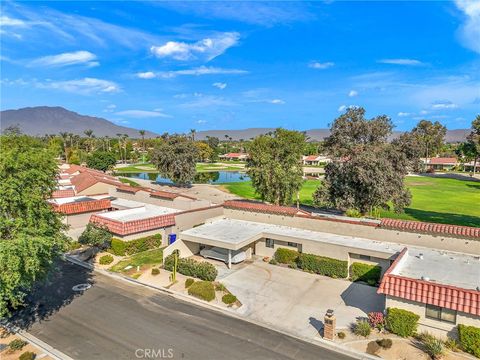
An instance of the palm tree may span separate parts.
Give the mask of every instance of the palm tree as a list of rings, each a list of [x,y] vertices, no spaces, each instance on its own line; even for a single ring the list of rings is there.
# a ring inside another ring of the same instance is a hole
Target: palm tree
[[[190,131],[190,135],[193,141],[195,141],[195,137],[196,131],[195,129],[191,129]]]
[[[93,134],[93,130],[89,129],[88,129],[84,131],[84,134],[87,136],[88,140],[88,152],[91,152],[92,148],[91,137],[92,139]]]
[[[123,134],[122,137],[124,149],[125,159],[125,164],[127,160],[127,142],[128,136],[127,134]]]
[[[64,152],[65,160],[67,159],[67,139],[69,135],[67,132],[59,132],[61,138],[63,143]]]
[[[116,135],[118,138],[118,146],[120,155],[120,159],[123,163],[123,156],[121,144],[121,140],[122,134],[118,133]]]
[[[145,135],[146,131],[144,130],[139,130],[139,134],[141,135],[142,139],[142,147],[144,153],[145,151]]]

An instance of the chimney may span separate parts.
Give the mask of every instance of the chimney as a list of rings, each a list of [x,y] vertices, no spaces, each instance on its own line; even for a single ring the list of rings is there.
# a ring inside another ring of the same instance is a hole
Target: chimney
[[[336,331],[336,319],[334,315],[334,310],[330,309],[326,312],[324,319],[324,339],[333,341],[335,339]]]

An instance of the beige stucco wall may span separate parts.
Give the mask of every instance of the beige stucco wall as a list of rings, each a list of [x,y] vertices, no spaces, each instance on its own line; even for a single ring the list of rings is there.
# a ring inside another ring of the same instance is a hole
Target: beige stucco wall
[[[180,256],[180,258],[184,258],[192,256],[196,254],[200,251],[198,243],[189,242],[189,241],[176,240],[174,243],[166,247],[163,252],[163,259],[165,259],[168,255],[172,254],[174,250],[179,250]]]
[[[457,312],[456,324],[436,320],[425,317],[425,313],[426,305],[421,303],[394,297],[388,296],[386,298],[386,307],[399,308],[410,311],[420,316],[418,332],[426,331],[440,337],[444,337],[448,334],[450,336],[457,336],[457,325],[460,324],[475,326],[480,328],[480,317],[461,312]]]
[[[168,227],[166,228],[161,228],[143,232],[123,236],[115,234],[113,234],[113,237],[125,241],[129,241],[141,238],[158,234],[161,234],[162,238],[162,246],[164,246],[168,245],[168,235],[171,231],[173,227]]]
[[[155,197],[151,197],[149,192],[143,191],[139,191],[135,193],[131,193],[122,191],[119,191],[114,187],[109,190],[109,195],[120,198],[130,200],[141,202],[154,205],[172,208],[182,210],[186,210],[197,209],[210,206],[210,202],[205,200],[195,200],[184,198],[179,197],[172,200],[161,199]]]
[[[357,237],[361,237],[373,240],[425,247],[480,255],[480,241],[442,236],[438,236],[405,232],[378,228],[362,225],[343,223],[325,220],[267,214],[251,212],[229,209],[225,209],[225,216],[229,218],[295,227],[310,230]],[[307,252],[304,248],[304,252]]]
[[[210,207],[205,209],[204,209],[176,215],[175,220],[176,225],[174,227],[173,232],[178,234],[182,231],[190,229],[194,227],[205,223],[209,219],[217,217],[223,215],[223,207]]]
[[[69,225],[71,229],[79,228],[81,227],[85,227],[88,223],[90,219],[90,217],[94,214],[105,212],[105,210],[101,211],[97,211],[79,214],[65,215],[63,218],[63,223]]]

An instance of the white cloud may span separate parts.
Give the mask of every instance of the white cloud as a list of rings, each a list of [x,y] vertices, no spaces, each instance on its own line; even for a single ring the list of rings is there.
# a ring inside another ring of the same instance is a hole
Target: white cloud
[[[358,92],[354,90],[351,90],[348,95],[350,97],[354,97],[358,95]]]
[[[152,46],[150,49],[154,55],[160,58],[172,58],[176,60],[183,61],[201,59],[209,61],[222,54],[229,48],[236,45],[240,37],[240,34],[236,32],[226,32],[207,38],[201,40],[191,44],[183,42],[169,41],[161,46]]]
[[[437,110],[453,109],[458,108],[458,105],[449,101],[437,101],[432,104],[432,109]]]
[[[201,120],[197,120],[196,123],[199,124],[205,124],[208,122],[205,120],[199,119]]]
[[[311,62],[309,65],[310,68],[319,69],[327,69],[334,66],[335,64],[332,62],[328,62],[322,63],[318,62],[314,61],[316,62]]]
[[[405,112],[398,112],[397,116],[402,117],[407,117],[412,115],[411,113]]]
[[[269,101],[271,104],[285,104],[285,101],[280,99],[273,99]]]
[[[421,110],[420,113],[421,115],[425,115],[429,113],[427,110]]]
[[[0,27],[4,27],[8,26],[13,27],[21,27],[26,26],[26,24],[23,20],[7,17],[9,16],[0,16]]]
[[[227,87],[227,83],[217,82],[216,82],[211,85],[215,87],[216,87],[221,90],[225,89]]]
[[[162,113],[164,112],[158,111],[136,110],[123,110],[125,111],[121,111],[114,113],[117,115],[134,118],[158,118],[156,117],[168,118],[172,116]]]
[[[32,61],[29,66],[44,66],[59,67],[73,65],[82,64],[86,65],[90,67],[98,66],[100,64],[96,61],[96,55],[88,51],[78,51],[74,52],[71,52],[48,56],[42,57]]]
[[[64,91],[86,95],[102,93],[113,93],[121,91],[119,85],[114,82],[106,80],[94,78],[84,78],[76,80],[56,81],[48,81],[35,83],[36,86],[40,88],[61,90]]]
[[[235,69],[229,69],[214,67],[200,66],[200,67],[188,69],[180,70],[164,71],[153,73],[155,72],[141,72],[136,74],[137,77],[145,79],[160,78],[168,79],[169,78],[173,78],[179,76],[199,76],[203,75],[224,74],[246,74],[249,72],[245,70]]]
[[[399,58],[395,59],[383,59],[378,61],[378,63],[380,63],[398,65],[415,66],[424,65],[424,63],[420,61],[415,59],[403,58]]]
[[[148,71],[146,72],[140,72],[135,75],[139,78],[146,79],[151,79],[156,77],[156,74],[154,72]]]
[[[460,35],[462,43],[467,47],[473,50],[478,53],[480,53],[480,0],[455,0],[455,3],[459,10],[461,10],[464,14],[466,19],[464,23],[460,28]]]
[[[198,108],[214,106],[231,106],[235,105],[235,103],[222,97],[213,96],[200,94],[201,93],[195,93],[194,96],[195,99],[189,102],[180,105],[185,108]]]
[[[347,106],[345,105],[341,105],[337,110],[338,112],[342,112],[346,110],[347,108]]]
[[[104,108],[103,112],[107,112],[108,113],[112,112],[116,109],[116,105],[114,104],[110,104],[108,105],[107,105],[105,109]]]

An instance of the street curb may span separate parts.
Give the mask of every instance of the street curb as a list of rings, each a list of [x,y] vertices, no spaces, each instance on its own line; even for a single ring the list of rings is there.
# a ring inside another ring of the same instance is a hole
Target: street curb
[[[15,326],[9,325],[8,322],[5,326],[8,330],[13,332],[23,340],[28,342],[42,351],[55,360],[74,360],[74,359],[65,354],[39,339],[33,335],[24,330],[22,330]]]
[[[223,314],[264,328],[269,329],[287,336],[333,351],[346,355],[359,360],[378,360],[378,357],[363,353],[352,349],[346,348],[338,344],[320,338],[318,339],[313,339],[301,336],[295,333],[286,331],[275,326],[270,325],[251,319],[243,317],[232,310],[229,310],[214,304],[210,304],[199,299],[194,298],[172,290],[144,283],[132,278],[119,274],[113,273],[109,271],[101,269],[97,269],[91,264],[76,259],[66,254],[64,258],[70,262],[88,269],[113,278],[138,285],[147,287],[164,293],[178,299],[206,308],[219,312]]]

